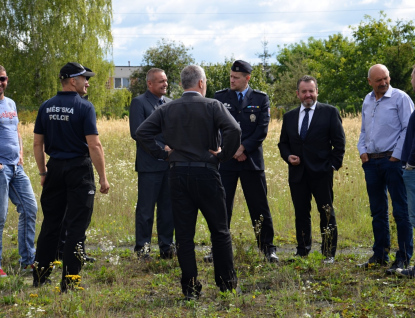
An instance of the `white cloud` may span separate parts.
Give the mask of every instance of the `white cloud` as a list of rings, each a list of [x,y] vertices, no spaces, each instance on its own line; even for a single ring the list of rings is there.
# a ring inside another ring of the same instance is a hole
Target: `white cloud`
[[[341,2],[332,0],[309,1],[261,0],[256,3],[248,0],[204,1],[168,0],[164,1],[156,0],[151,1],[143,0],[133,2],[125,0],[113,0],[114,18],[113,24],[114,44],[114,59],[116,64],[120,61],[132,60],[134,64],[141,64],[143,52],[162,38],[179,41],[194,48],[191,52],[198,63],[203,62],[223,62],[226,57],[242,58],[250,61],[259,62],[255,54],[262,50],[261,42],[265,37],[268,41],[268,49],[272,52],[277,51],[277,46],[306,40],[310,37],[325,38],[332,34],[339,33],[350,37],[351,33],[348,25],[358,25],[366,13],[378,19],[380,10],[384,10],[394,22],[399,18],[406,20],[412,19],[415,12],[413,0],[365,0],[361,1],[351,0]]]

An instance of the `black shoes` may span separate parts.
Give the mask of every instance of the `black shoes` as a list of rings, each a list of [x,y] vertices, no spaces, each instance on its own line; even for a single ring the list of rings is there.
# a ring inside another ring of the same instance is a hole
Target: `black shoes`
[[[176,250],[173,246],[173,248],[171,248],[167,251],[166,252],[160,251],[160,258],[165,259],[172,259],[177,253],[176,254]]]
[[[415,268],[413,267],[408,267],[407,269],[397,268],[396,270],[396,274],[412,279],[415,277]]]
[[[141,251],[137,251],[137,256],[140,261],[148,262],[152,261],[153,258],[149,255],[151,254]]]
[[[267,253],[265,253],[265,256],[266,260],[270,263],[278,263],[279,261],[279,259],[275,252],[276,251],[271,251]]]
[[[380,259],[373,255],[367,262],[360,264],[359,264],[356,266],[360,268],[369,269],[378,266],[386,266],[389,264],[384,259]]]
[[[202,288],[202,285],[198,280],[195,285],[191,286],[188,286],[186,290],[184,292],[185,300],[188,301],[194,300],[198,300],[200,296]]]
[[[396,273],[397,269],[404,269],[408,266],[403,261],[399,260],[395,260],[389,269],[388,269],[384,272],[388,275],[391,275]]]
[[[203,257],[203,261],[207,263],[212,263],[213,261],[213,257],[212,253],[210,253],[208,254]]]
[[[85,262],[89,263],[93,263],[96,262],[96,259],[87,255],[85,255]]]

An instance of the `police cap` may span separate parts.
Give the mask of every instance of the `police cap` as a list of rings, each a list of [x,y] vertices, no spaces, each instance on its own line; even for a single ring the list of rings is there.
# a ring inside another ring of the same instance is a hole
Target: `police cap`
[[[233,64],[231,68],[232,71],[236,72],[240,72],[249,73],[249,75],[252,71],[252,68],[250,64],[249,63],[242,60],[236,60]]]
[[[86,69],[85,67],[78,63],[74,62],[70,62],[61,68],[59,78],[62,79],[74,77],[79,76],[84,76],[88,78],[96,75],[90,69]]]

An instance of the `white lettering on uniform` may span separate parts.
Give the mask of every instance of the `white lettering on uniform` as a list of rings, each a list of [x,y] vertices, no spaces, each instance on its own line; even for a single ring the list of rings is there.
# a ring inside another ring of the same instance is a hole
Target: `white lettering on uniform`
[[[60,107],[52,106],[53,107],[46,108],[46,113],[52,113],[50,112],[58,113],[62,112],[63,113],[68,113],[73,114],[74,112],[73,108],[64,107]]]
[[[65,121],[69,121],[69,115],[62,115],[52,114],[54,115],[49,115],[49,120],[54,120]]]

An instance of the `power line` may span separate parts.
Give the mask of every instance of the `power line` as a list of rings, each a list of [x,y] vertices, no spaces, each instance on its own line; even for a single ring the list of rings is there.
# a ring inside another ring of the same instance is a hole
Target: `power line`
[[[384,10],[378,8],[374,9],[355,9],[333,10],[318,10],[296,11],[275,11],[253,12],[173,12],[175,13],[169,12],[113,12],[114,15],[252,15],[275,14],[292,14],[290,13],[298,14],[307,13],[305,14],[314,13],[323,13],[346,12],[354,12],[369,11],[400,10],[404,10],[415,9],[415,7],[402,7],[398,8],[384,8]]]

